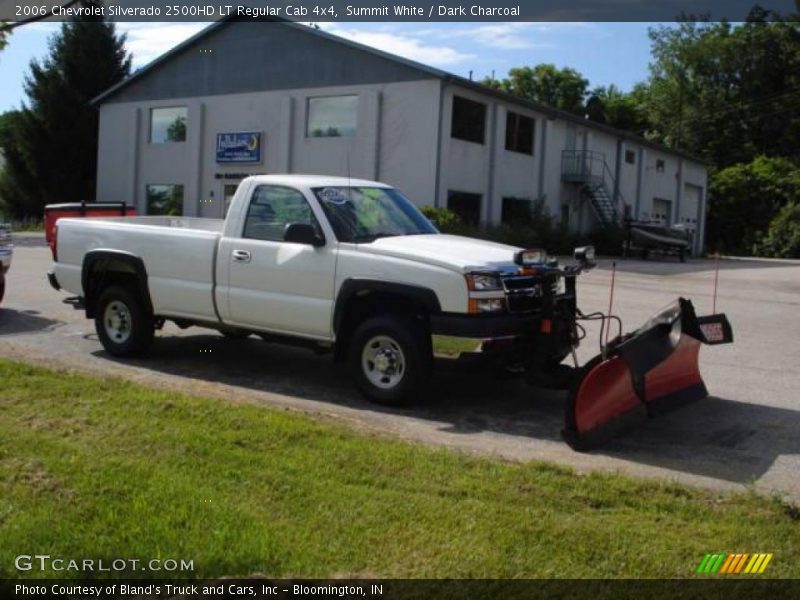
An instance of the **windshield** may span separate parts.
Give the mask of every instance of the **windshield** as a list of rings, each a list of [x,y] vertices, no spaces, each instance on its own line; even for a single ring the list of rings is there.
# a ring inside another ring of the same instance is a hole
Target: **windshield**
[[[428,219],[407,199],[395,189],[389,188],[361,187],[325,187],[313,189],[339,241],[344,242],[367,243],[382,237],[427,234],[439,233]]]

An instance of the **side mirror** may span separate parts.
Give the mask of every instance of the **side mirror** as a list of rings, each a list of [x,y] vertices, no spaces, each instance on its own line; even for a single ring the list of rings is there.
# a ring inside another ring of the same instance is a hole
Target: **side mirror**
[[[309,245],[316,247],[321,247],[325,245],[325,238],[318,234],[314,226],[308,223],[292,222],[285,226],[283,239],[287,242],[297,243]]]
[[[582,246],[584,247],[579,247],[574,250],[574,257],[579,263],[582,268],[588,270],[593,268],[596,266],[595,259],[595,250],[593,246]]]

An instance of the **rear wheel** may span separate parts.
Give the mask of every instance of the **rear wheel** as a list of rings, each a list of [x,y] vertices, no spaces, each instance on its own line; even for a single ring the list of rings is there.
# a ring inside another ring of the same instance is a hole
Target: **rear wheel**
[[[98,336],[105,349],[114,356],[131,356],[143,353],[152,342],[154,334],[154,322],[152,317],[144,308],[138,297],[127,288],[113,285],[102,292],[99,299],[95,319],[95,325]]]
[[[396,406],[407,404],[421,392],[432,372],[433,360],[430,337],[422,323],[411,317],[391,315],[368,318],[358,326],[352,336],[349,351],[349,364],[352,375],[360,391],[371,401],[385,405]]]

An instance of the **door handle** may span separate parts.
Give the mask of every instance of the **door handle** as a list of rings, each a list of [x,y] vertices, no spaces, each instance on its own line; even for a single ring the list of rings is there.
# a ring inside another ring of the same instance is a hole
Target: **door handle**
[[[232,256],[234,261],[236,262],[249,263],[251,260],[251,252],[244,250],[233,250]]]

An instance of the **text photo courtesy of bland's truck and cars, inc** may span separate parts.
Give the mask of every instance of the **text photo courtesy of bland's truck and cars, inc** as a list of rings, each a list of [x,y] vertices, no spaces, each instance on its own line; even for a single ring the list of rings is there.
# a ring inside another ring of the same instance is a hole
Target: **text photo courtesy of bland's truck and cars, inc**
[[[182,17],[212,18],[219,17],[259,18],[264,17],[283,17],[287,18],[312,16],[320,18],[338,19],[339,17],[376,18],[404,17],[409,18],[458,17],[515,17],[521,14],[519,5],[502,7],[479,5],[438,5],[426,4],[397,4],[369,7],[346,5],[342,14],[332,5],[301,5],[263,6],[257,7],[233,5],[193,5],[141,6],[137,7],[112,5],[106,6],[76,5],[72,6],[52,5],[15,5],[15,15],[20,18],[45,15],[59,17],[119,17],[123,18]]]

